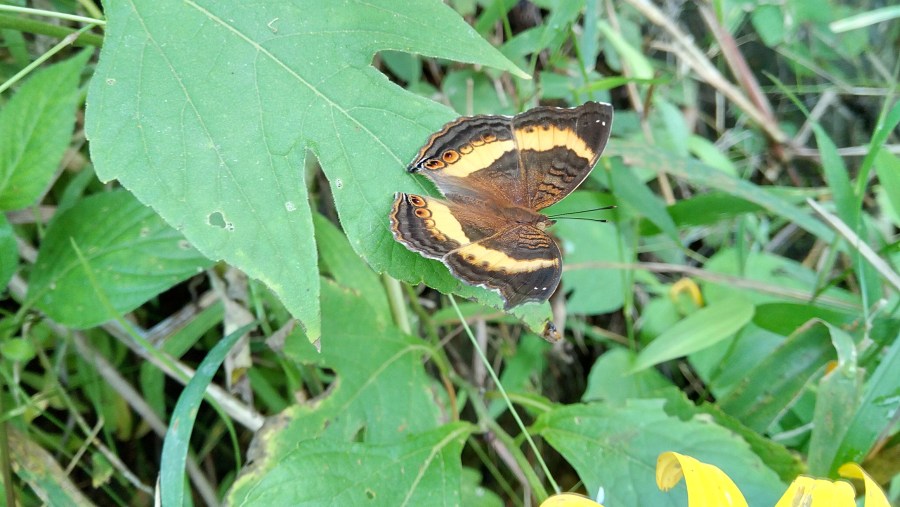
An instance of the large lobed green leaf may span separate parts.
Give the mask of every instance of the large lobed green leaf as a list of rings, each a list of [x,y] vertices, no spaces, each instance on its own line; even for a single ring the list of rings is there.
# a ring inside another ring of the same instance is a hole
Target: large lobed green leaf
[[[356,293],[325,279],[322,285],[323,332],[320,353],[300,335],[289,336],[284,352],[293,361],[333,371],[336,379],[319,399],[290,407],[272,419],[256,437],[254,464],[246,469],[235,483],[229,495],[229,504],[268,501],[273,505],[317,504],[324,502],[334,505],[400,505],[405,498],[416,499],[408,505],[458,505],[462,482],[460,456],[463,441],[472,429],[469,425],[449,424],[442,427],[437,395],[421,360],[432,351],[422,340],[404,334],[394,327],[383,323],[377,307]]]
[[[444,506],[460,506],[462,465],[459,459],[465,440],[474,428],[471,424],[458,422],[420,434],[413,435],[404,441],[387,444],[358,443],[324,439],[306,439],[285,450],[279,459],[279,466],[262,477],[252,485],[236,483],[245,487],[236,488],[228,500],[229,505],[272,505],[371,506],[375,505]]]
[[[315,242],[304,171],[307,152],[314,153],[328,178],[342,224],[355,250],[374,268],[410,282],[424,281],[443,292],[457,291],[499,304],[499,298],[482,289],[463,288],[441,264],[410,252],[392,239],[387,217],[395,191],[425,192],[429,186],[403,172],[406,165],[430,134],[455,115],[448,108],[399,88],[370,66],[375,53],[389,49],[485,65],[522,74],[446,5],[435,0],[357,2],[349,0],[273,2],[141,0],[106,3],[107,33],[96,73],[89,92],[86,127],[98,176],[105,181],[116,179],[183,233],[202,252],[212,259],[223,259],[267,284],[304,326],[310,341],[320,336],[319,283]]]

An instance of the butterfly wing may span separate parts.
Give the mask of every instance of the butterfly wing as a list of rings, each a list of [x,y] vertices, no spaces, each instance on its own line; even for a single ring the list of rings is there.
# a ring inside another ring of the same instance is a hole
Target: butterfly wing
[[[506,309],[528,301],[544,301],[553,293],[559,283],[561,272],[560,251],[554,240],[535,226],[517,224],[507,220],[500,213],[492,213],[490,206],[474,207],[412,194],[397,193],[390,217],[394,238],[409,249],[427,257],[441,260],[456,277],[471,285],[482,286],[498,291],[504,300]]]
[[[594,167],[610,136],[613,110],[611,105],[594,102],[588,102],[578,107],[569,109],[542,107],[535,108],[518,115],[512,119],[512,126],[528,198],[527,208],[538,211],[558,202],[580,185]]]
[[[444,196],[453,201],[470,202],[487,198],[509,205],[528,206],[526,187],[522,185],[518,154],[512,130],[512,117],[484,115],[483,116],[463,117],[446,125],[438,132],[432,135],[408,168],[408,172],[422,172],[433,181]]]
[[[409,172],[424,172],[448,199],[461,202],[478,202],[488,198],[502,204],[538,210],[557,202],[570,193],[586,178],[609,139],[613,107],[607,104],[588,102],[575,108],[538,107],[516,116],[484,116],[464,117],[446,125],[429,139],[408,168]]]

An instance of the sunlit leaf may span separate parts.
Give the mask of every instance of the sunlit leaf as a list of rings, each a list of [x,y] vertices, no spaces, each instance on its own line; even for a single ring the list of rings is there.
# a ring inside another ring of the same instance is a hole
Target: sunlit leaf
[[[455,115],[450,109],[393,85],[371,65],[375,52],[397,50],[491,66],[523,75],[445,4],[426,0],[357,2],[348,0],[251,3],[236,1],[141,1],[128,3],[112,2],[106,7],[108,22],[101,58],[89,91],[86,127],[98,176],[105,181],[116,179],[154,209],[211,259],[223,259],[268,285],[303,324],[310,341],[320,337],[319,278],[313,226],[304,175],[308,152],[315,156],[327,176],[341,222],[354,250],[377,271],[387,270],[395,277],[411,282],[424,281],[438,289],[500,300],[482,289],[465,288],[439,263],[414,254],[392,239],[387,218],[395,191],[424,192],[429,187],[403,169],[430,134]]]

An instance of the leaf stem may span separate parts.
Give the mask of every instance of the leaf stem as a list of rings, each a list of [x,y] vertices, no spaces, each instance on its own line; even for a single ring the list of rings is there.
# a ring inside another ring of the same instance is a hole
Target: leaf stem
[[[0,94],[44,62],[57,53],[65,47],[71,44],[82,34],[94,27],[94,24],[89,24],[75,32],[71,33],[49,50],[40,56],[9,79],[0,85]]]
[[[482,349],[479,345],[461,312],[452,294],[450,294],[449,299],[455,310],[472,344],[505,402],[510,412],[535,455],[536,458],[545,474],[553,489],[558,494],[561,490],[553,477],[541,455],[539,450],[509,398],[503,386]]]

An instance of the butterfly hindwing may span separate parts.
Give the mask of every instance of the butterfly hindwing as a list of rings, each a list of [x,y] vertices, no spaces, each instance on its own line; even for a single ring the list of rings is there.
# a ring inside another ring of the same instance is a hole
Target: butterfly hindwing
[[[438,259],[445,263],[454,275],[469,284],[483,286],[499,291],[507,308],[529,301],[545,300],[558,286],[561,270],[560,253],[555,241],[542,231],[532,225],[517,225],[496,216],[481,216],[479,207],[474,209],[438,199],[411,194],[397,193],[390,217],[395,238],[410,249],[430,258]]]
[[[454,275],[473,285],[480,285],[499,291],[505,302],[505,309],[530,301],[545,301],[555,291],[561,277],[561,255],[555,241],[537,227],[522,225],[449,252],[443,259]]]
[[[392,230],[396,239],[410,249],[430,258],[441,259],[451,251],[497,233],[510,225],[501,218],[487,216],[483,213],[479,213],[480,208],[472,208],[435,198],[397,192],[390,216]]]

